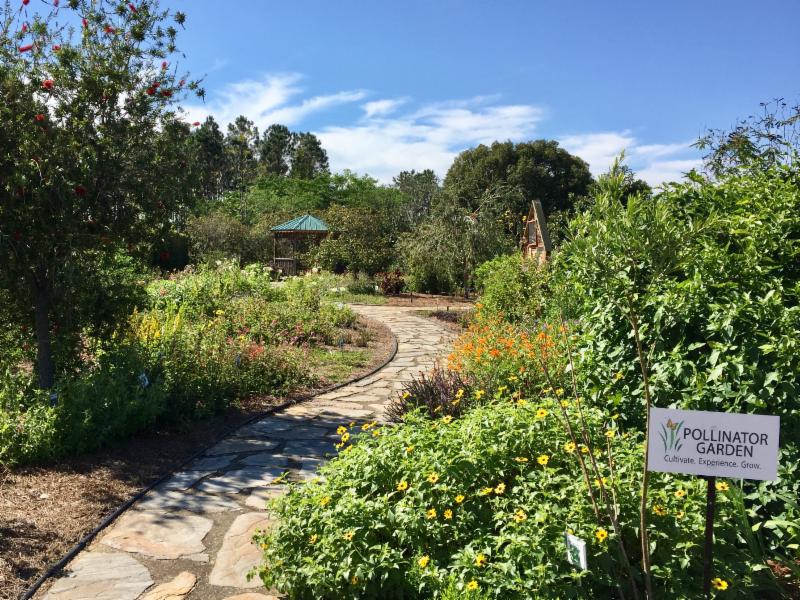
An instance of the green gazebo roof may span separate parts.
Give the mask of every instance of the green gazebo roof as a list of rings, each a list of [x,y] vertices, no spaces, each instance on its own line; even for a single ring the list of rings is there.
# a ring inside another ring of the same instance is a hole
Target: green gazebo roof
[[[306,214],[271,228],[271,231],[278,232],[328,232],[329,228],[325,222],[310,215]]]

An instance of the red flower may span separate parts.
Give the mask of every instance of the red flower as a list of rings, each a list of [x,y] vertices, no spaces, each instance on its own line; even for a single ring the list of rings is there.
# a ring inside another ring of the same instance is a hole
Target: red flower
[[[152,96],[156,93],[156,88],[153,86],[149,87],[146,90],[147,95]]]
[[[186,81],[185,79],[181,79],[179,82],[179,86],[183,87],[186,83]]]
[[[56,9],[59,5],[59,0],[53,0],[53,4]]]
[[[105,33],[111,34],[115,34],[116,33],[116,29],[109,25],[108,24],[105,28]]]
[[[23,34],[27,32],[28,27],[27,23],[23,23],[21,30],[21,34],[22,32]]]
[[[61,50],[61,46],[59,45],[54,45],[53,47],[53,51],[57,52]]]
[[[136,14],[138,11],[135,5],[129,2],[128,7],[131,11],[132,12]]]
[[[19,48],[19,52],[23,53],[32,50],[34,47],[33,43],[28,45],[20,46]]]
[[[77,196],[81,197],[85,197],[87,193],[87,189],[83,186],[79,184],[74,187],[74,192]]]
[[[83,28],[88,28],[88,22],[86,18],[83,18],[82,21]]]
[[[172,96],[172,92],[169,90],[164,90],[161,92],[161,96],[165,98],[168,98]]]
[[[166,70],[168,67],[168,63],[167,61],[163,61],[161,65],[161,69],[164,70]]]
[[[12,235],[12,238],[17,242],[21,241],[23,236],[21,231],[19,230],[15,230]]]
[[[45,115],[40,113],[41,114],[36,114],[35,117],[34,117],[37,122],[41,122],[45,120]]]
[[[29,4],[30,0],[22,0],[22,4],[26,6]]]
[[[202,124],[198,121],[196,121],[191,124],[195,127],[201,126],[199,125]]]
[[[41,87],[46,90],[51,91],[54,87],[54,81],[51,79],[47,79],[42,82]]]
[[[154,82],[152,85],[153,89],[156,89],[160,87],[161,83],[159,82]]]

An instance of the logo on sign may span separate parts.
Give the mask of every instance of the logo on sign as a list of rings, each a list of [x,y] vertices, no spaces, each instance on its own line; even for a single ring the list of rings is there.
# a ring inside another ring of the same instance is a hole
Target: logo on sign
[[[677,423],[675,423],[668,417],[666,424],[661,423],[661,431],[659,435],[663,443],[665,452],[678,451],[682,448],[682,444],[679,432],[684,421]]]

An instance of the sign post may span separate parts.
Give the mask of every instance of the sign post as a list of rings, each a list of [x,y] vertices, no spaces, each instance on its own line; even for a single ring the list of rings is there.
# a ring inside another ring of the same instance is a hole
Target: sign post
[[[780,418],[776,416],[651,408],[649,436],[648,471],[689,474],[704,476],[707,480],[706,517],[703,568],[703,589],[705,598],[710,598],[713,569],[713,528],[716,497],[716,477],[723,477],[762,480],[776,480],[777,476]]]

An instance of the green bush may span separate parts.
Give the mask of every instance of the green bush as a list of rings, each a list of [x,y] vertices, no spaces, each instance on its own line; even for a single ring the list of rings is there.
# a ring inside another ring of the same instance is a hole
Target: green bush
[[[519,322],[539,316],[543,308],[548,272],[545,268],[540,268],[532,261],[524,262],[520,253],[498,256],[482,264],[476,271],[476,285],[481,292],[480,302],[488,312],[502,317],[509,322]]]
[[[627,571],[617,545],[621,538],[632,563],[637,564],[638,493],[641,473],[641,435],[619,433],[611,426],[613,420],[598,410],[584,408],[593,450],[608,491],[613,488],[622,532],[619,538],[606,519],[595,517],[577,458],[589,456],[571,445],[555,399],[543,399],[536,403],[502,402],[474,409],[460,418],[431,421],[412,413],[403,425],[381,428],[368,424],[342,432],[342,454],[320,470],[320,478],[304,485],[294,485],[270,506],[278,520],[271,531],[255,536],[264,551],[264,564],[256,571],[268,588],[274,586],[294,599],[454,597],[527,598],[616,598],[618,585],[627,588]],[[698,598],[701,591],[705,482],[697,478],[653,474],[651,481],[652,542],[656,598]],[[743,540],[738,516],[740,493],[734,484],[720,493],[715,544],[716,575],[731,583],[725,597],[778,598],[776,587],[763,564],[753,561]],[[579,572],[566,561],[565,530],[587,540],[589,571]],[[567,407],[574,428],[578,420],[574,403]],[[597,496],[599,481],[590,483]]]

